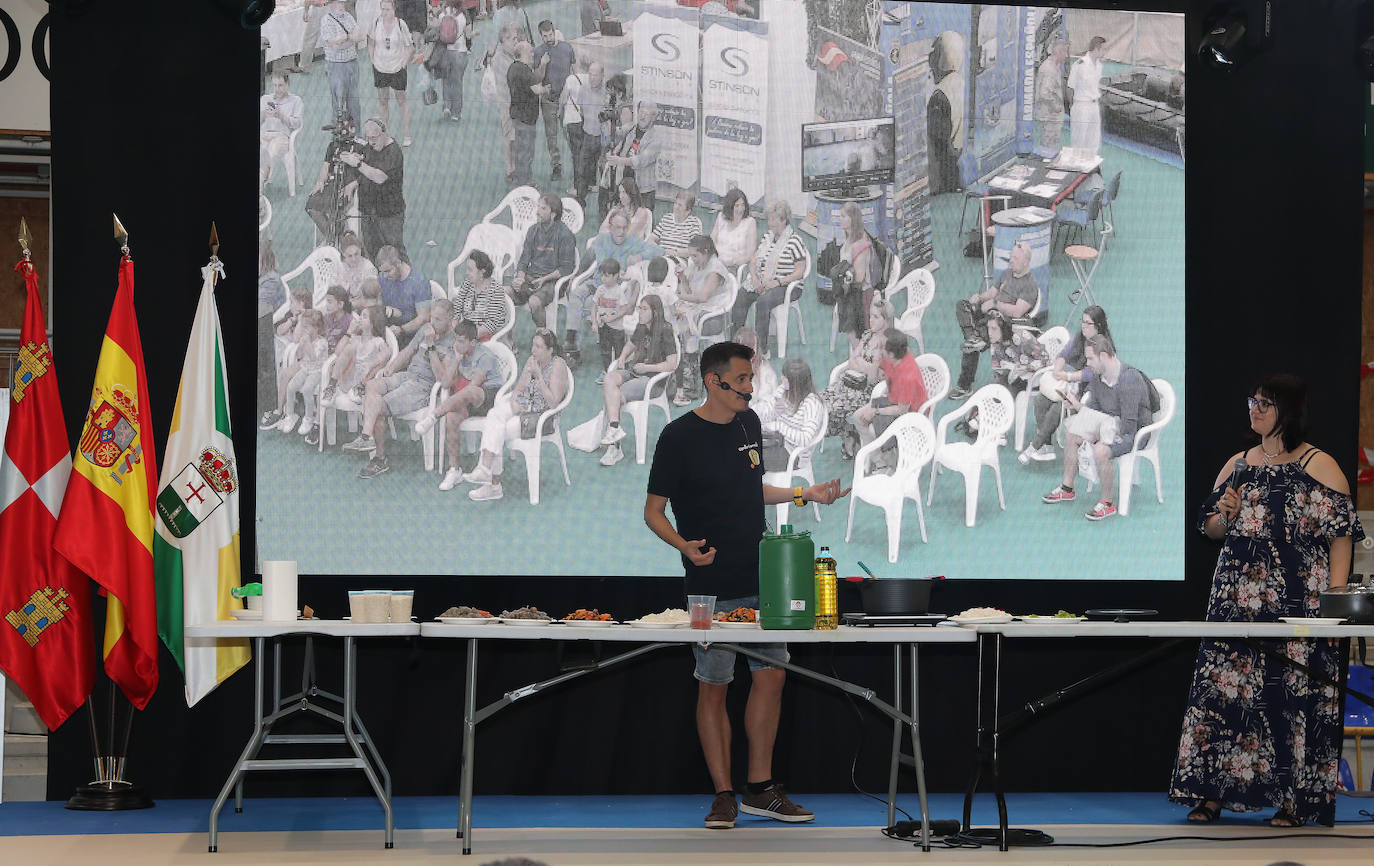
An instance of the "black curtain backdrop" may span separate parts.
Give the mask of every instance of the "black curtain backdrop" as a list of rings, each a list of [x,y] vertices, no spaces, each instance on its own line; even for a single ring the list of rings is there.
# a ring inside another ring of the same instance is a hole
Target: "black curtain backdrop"
[[[258,33],[243,30],[211,2],[54,2],[52,7],[55,338],[70,435],[78,434],[116,281],[111,211],[130,228],[158,454],[165,440],[212,219],[218,224],[229,279],[219,289],[241,466],[244,572],[253,570],[255,310]],[[1275,3],[1273,50],[1225,78],[1189,60],[1187,168],[1187,492],[1197,503],[1246,432],[1242,401],[1259,375],[1286,369],[1311,383],[1313,439],[1350,471],[1355,450],[1359,346],[1362,107],[1366,87],[1356,70],[1354,2]],[[695,735],[689,653],[652,655],[571,688],[523,700],[480,731],[477,793],[698,793],[710,790]],[[1193,653],[1183,649],[1131,677],[1054,712],[1006,743],[1004,769],[1009,790],[1165,790],[1171,770]],[[360,709],[389,763],[398,794],[455,794],[463,642],[367,641],[360,654]],[[214,795],[251,730],[251,673],[239,673],[192,710],[186,709],[178,671],[164,652],[161,689],[135,723],[128,773],[158,798]],[[800,792],[848,790],[856,751],[860,785],[883,789],[889,728],[876,714],[831,691],[795,680],[788,688],[777,750],[776,774]],[[938,588],[932,609],[952,611],[984,603],[1014,610],[1148,605],[1170,619],[1201,618],[1217,548],[1184,525],[1187,540],[1186,574],[1171,582],[952,581]],[[557,612],[577,606],[652,609],[681,601],[681,581],[614,576],[597,579],[473,578],[445,575],[396,582],[416,589],[415,611],[423,620],[460,601],[496,608],[533,602]],[[922,711],[930,784],[935,791],[961,790],[971,766],[974,657],[969,647],[934,647],[922,652]],[[1013,706],[1146,650],[1149,642],[1011,641],[1004,699]],[[484,650],[482,701],[578,661],[544,644]],[[887,690],[892,677],[890,648],[794,648],[797,661]],[[48,797],[65,798],[91,772],[86,720],[81,712],[52,736]],[[252,776],[249,796],[366,792],[360,775]],[[377,578],[302,577],[299,597],[327,617],[345,614],[345,589],[388,585]],[[1188,43],[1195,46],[1209,2],[1176,0],[1149,8],[1187,12]],[[327,640],[318,647],[322,685],[340,689],[340,647]]]

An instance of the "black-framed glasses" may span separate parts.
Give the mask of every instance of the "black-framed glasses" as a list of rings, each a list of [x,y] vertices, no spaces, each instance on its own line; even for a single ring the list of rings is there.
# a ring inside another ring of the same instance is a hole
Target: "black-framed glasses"
[[[1252,396],[1247,399],[1247,405],[1249,409],[1253,410],[1257,408],[1262,412],[1267,412],[1275,407],[1275,402],[1266,399]]]

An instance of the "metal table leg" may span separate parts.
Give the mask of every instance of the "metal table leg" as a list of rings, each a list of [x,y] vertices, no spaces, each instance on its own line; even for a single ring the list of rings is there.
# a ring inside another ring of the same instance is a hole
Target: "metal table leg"
[[[892,827],[895,823],[896,802],[898,771],[900,762],[901,722],[895,718],[891,721],[893,725],[890,756],[888,795],[887,827]],[[894,706],[902,707],[902,689],[903,683],[901,646],[894,643],[894,691],[893,702]]]
[[[972,829],[971,820],[972,803],[980,780],[983,762],[985,733],[984,716],[984,675],[985,635],[980,634],[977,639],[977,651],[975,697],[975,734],[974,765],[965,794],[961,819],[961,830],[966,833]]]
[[[354,753],[362,764],[361,768],[382,805],[385,815],[384,847],[390,849],[394,847],[394,816],[389,791],[384,789],[376,773],[364,754],[354,729],[356,718],[356,641],[352,636],[345,636],[344,641],[345,662],[344,683],[344,736]]]
[[[254,730],[234,767],[212,806],[209,821],[208,852],[213,853],[217,852],[218,816],[231,791],[237,789],[241,793],[241,782],[246,764],[257,752],[262,745],[264,710],[264,656],[265,638],[257,637],[254,641]]]
[[[993,709],[992,714],[993,726],[991,760],[991,780],[997,805],[999,820],[999,850],[1004,852],[1008,850],[1008,821],[1006,803],[1000,773],[1000,705],[1000,685],[1002,646],[1003,635],[998,633],[993,635],[994,653],[994,672],[992,686]]]
[[[462,853],[468,856],[471,852],[471,834],[473,779],[473,766],[475,747],[476,707],[476,687],[478,640],[471,637],[468,641],[468,652],[464,698],[464,712],[459,811],[457,833],[463,841]]]
[[[931,842],[929,808],[924,764],[919,731],[919,694],[918,645],[912,642],[909,646],[910,682],[910,730],[920,806],[922,833],[922,849],[926,852],[931,851]],[[895,704],[900,707],[900,695]]]

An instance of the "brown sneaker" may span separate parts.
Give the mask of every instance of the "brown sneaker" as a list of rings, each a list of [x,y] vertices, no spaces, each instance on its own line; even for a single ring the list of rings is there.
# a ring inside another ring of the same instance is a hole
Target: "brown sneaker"
[[[795,804],[787,797],[781,785],[775,784],[760,794],[754,795],[746,794],[742,796],[739,809],[747,814],[771,818],[784,822],[795,823],[814,821],[815,814]]]
[[[705,827],[709,829],[732,829],[735,825],[738,813],[734,791],[723,791],[716,794],[710,810],[705,819]]]

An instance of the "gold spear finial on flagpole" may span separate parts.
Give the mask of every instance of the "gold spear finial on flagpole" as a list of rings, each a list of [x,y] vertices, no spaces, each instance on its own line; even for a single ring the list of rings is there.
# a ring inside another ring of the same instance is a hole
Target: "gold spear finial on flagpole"
[[[116,241],[121,243],[121,251],[125,256],[129,256],[129,233],[122,224],[117,214],[113,214],[113,219],[114,237]]]
[[[20,245],[25,259],[30,258],[31,254],[30,248],[33,238],[25,219],[21,217],[18,239]]]
[[[22,256],[21,271],[27,273],[32,272],[31,251],[30,246],[33,240],[32,236],[25,219],[21,217],[19,232],[17,239],[22,251]]]
[[[218,280],[223,273],[223,267],[217,255],[220,244],[215,223],[212,219],[211,229],[208,243],[211,251],[210,264],[212,271],[211,276],[212,286],[217,286]]]

